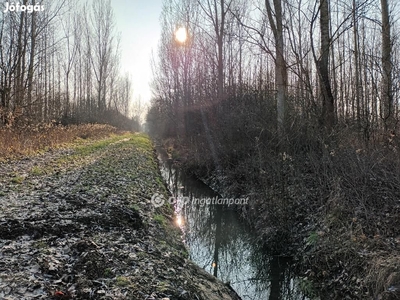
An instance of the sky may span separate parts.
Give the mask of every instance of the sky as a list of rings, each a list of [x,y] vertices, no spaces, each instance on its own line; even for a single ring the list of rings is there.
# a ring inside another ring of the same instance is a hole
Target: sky
[[[123,73],[128,72],[131,78],[133,86],[133,100],[140,98],[142,103],[149,103],[151,96],[150,84],[152,77],[151,63],[152,51],[157,55],[157,47],[161,32],[161,28],[159,20],[161,12],[163,0],[111,0],[111,4],[113,8],[116,22],[116,28],[121,37],[120,43],[121,53],[121,68]]]

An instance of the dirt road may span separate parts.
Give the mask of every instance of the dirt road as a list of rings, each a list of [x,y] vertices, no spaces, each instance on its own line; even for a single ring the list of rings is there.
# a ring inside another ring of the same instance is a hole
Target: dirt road
[[[167,206],[156,208],[151,204],[151,196],[156,193],[167,193],[161,179],[151,143],[145,135],[128,134],[69,148],[56,150],[20,160],[0,163],[0,299],[202,299],[238,299],[229,288],[187,260],[187,252],[180,238],[179,229],[173,225],[173,209]]]

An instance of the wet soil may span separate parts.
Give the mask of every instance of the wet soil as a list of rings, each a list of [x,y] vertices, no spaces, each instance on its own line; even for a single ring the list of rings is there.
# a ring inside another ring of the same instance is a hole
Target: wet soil
[[[78,151],[72,148],[49,152],[15,161],[1,162],[0,170],[0,299],[202,299],[238,299],[235,293],[227,286],[195,265],[187,259],[187,251],[181,240],[179,228],[173,225],[173,210],[167,206],[156,208],[151,203],[151,198],[155,193],[168,194],[162,183],[152,145],[146,136],[132,134],[122,138],[117,142],[103,143],[101,147],[86,146],[94,151]]]

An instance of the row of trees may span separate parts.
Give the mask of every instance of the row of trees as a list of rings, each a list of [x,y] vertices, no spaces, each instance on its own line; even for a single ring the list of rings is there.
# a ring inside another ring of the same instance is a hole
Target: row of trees
[[[325,128],[329,132],[337,125],[351,126],[368,140],[372,134],[385,130],[395,132],[398,118],[398,101],[399,85],[398,68],[399,50],[397,14],[398,10],[394,1],[384,0],[354,0],[350,2],[338,0],[267,0],[263,2],[246,0],[177,0],[165,2],[162,17],[162,37],[159,50],[159,64],[155,70],[153,107],[148,116],[153,131],[162,135],[193,139],[193,133],[199,134],[203,131],[206,136],[222,134],[223,140],[228,130],[240,122],[242,131],[249,127],[247,123],[252,123],[252,137],[256,136],[266,129],[266,124],[256,123],[260,118],[274,118],[277,132],[281,134],[296,121]],[[173,34],[180,25],[187,29],[189,37],[185,43],[176,42]],[[239,119],[237,113],[243,115]],[[249,130],[243,134],[249,135]]]
[[[162,19],[163,31],[154,83],[155,96],[148,118],[151,133],[161,138],[172,156],[184,160],[184,166],[226,196],[249,196],[249,205],[236,207],[255,232],[258,244],[273,255],[299,257],[296,267],[300,276],[313,273],[308,278],[307,298],[330,298],[334,289],[338,298],[365,298],[387,294],[387,286],[377,284],[380,274],[390,274],[393,270],[385,269],[382,260],[392,267],[393,247],[386,247],[387,252],[374,240],[377,235],[384,241],[399,235],[395,222],[398,212],[391,213],[398,200],[400,140],[393,135],[398,134],[399,106],[399,11],[394,0],[184,0],[165,1]],[[174,32],[179,26],[187,27],[189,38],[184,44],[174,40]],[[355,239],[352,227],[355,219],[363,242]],[[359,255],[366,244],[375,257]],[[344,272],[350,278],[360,278],[356,284],[342,280]],[[270,297],[282,288],[271,283]],[[309,245],[310,238],[317,232],[322,234]],[[383,220],[390,220],[383,228]]]
[[[84,4],[67,0],[43,1],[44,10],[29,12],[25,10],[2,12],[0,16],[0,126],[11,126],[16,122],[48,122],[53,120],[67,122],[108,122],[118,126],[125,126],[132,121],[125,117],[129,114],[132,86],[129,76],[120,74],[119,40],[110,0],[90,1]],[[29,0],[23,0],[21,5],[32,5]]]

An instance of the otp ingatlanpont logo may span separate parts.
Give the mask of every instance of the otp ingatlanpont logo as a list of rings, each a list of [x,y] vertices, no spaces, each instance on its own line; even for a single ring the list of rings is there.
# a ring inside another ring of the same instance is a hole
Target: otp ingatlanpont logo
[[[151,203],[156,207],[162,207],[160,206],[164,205],[165,201],[165,197],[162,194],[156,193],[151,197]]]

